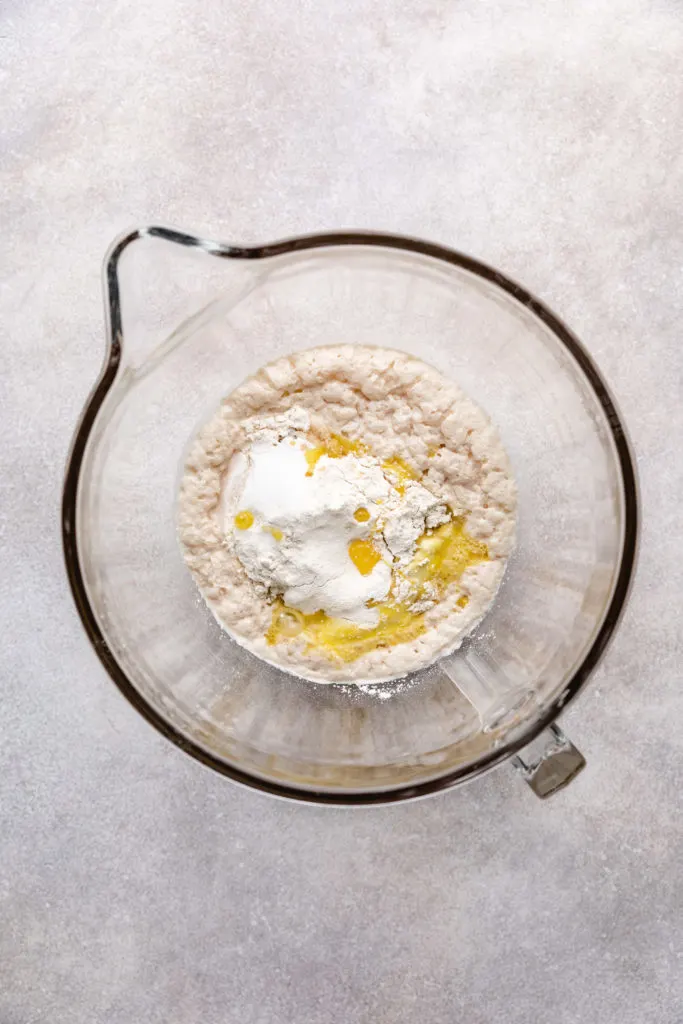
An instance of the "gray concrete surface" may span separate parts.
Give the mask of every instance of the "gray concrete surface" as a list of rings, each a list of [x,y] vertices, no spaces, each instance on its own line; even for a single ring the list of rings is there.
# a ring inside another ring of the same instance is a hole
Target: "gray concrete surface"
[[[0,8],[1,407],[0,902],[0,1024],[331,1024],[453,1024],[679,1024],[683,1021],[681,593],[683,233],[683,7],[674,0],[427,0],[147,0],[5,0]],[[589,766],[569,789],[542,805],[507,767],[459,791],[412,805],[354,812],[287,805],[237,788],[194,763],[154,733],[117,694],[82,634],[63,575],[58,518],[61,477],[72,428],[103,354],[100,258],[115,232],[150,219],[245,243],[338,226],[389,229],[449,243],[501,267],[549,302],[584,338],[618,395],[638,451],[645,518],[639,579],[622,630],[591,686],[563,719]]]

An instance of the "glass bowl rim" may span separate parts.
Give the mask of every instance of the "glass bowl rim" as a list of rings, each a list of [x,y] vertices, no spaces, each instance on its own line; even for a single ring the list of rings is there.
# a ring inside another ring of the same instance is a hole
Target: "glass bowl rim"
[[[279,797],[320,804],[347,805],[388,804],[439,792],[478,777],[523,749],[556,719],[563,708],[583,689],[611,640],[626,605],[636,565],[640,515],[635,461],[624,423],[606,382],[581,342],[551,309],[512,279],[479,260],[442,245],[407,236],[370,231],[337,231],[296,236],[258,246],[239,246],[216,242],[162,226],[145,226],[127,232],[115,239],[105,256],[103,270],[106,305],[107,345],[102,369],[82,411],[67,460],[62,499],[62,540],[68,581],[84,630],[107,673],[133,707],[168,740],[203,764],[238,783]],[[527,308],[550,329],[578,366],[605,415],[612,437],[623,488],[624,516],[621,556],[609,604],[597,633],[578,667],[543,714],[515,737],[476,761],[422,782],[364,792],[307,788],[267,779],[233,765],[187,737],[145,699],[120,666],[96,618],[84,581],[78,544],[78,494],[84,455],[98,414],[116,379],[122,356],[123,336],[118,271],[121,256],[130,245],[142,238],[153,238],[202,251],[221,259],[258,260],[302,251],[351,246],[391,249],[427,257],[464,269],[498,287]]]

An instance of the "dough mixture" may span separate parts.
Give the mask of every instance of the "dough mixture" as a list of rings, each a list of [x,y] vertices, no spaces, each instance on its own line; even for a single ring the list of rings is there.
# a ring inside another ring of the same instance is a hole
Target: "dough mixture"
[[[483,617],[495,597],[514,543],[516,494],[507,456],[489,419],[458,387],[424,362],[398,351],[349,345],[306,350],[269,364],[227,396],[191,446],[180,488],[179,534],[185,560],[203,596],[219,623],[241,644],[260,657],[296,675],[323,682],[367,682],[398,678],[452,652]]]

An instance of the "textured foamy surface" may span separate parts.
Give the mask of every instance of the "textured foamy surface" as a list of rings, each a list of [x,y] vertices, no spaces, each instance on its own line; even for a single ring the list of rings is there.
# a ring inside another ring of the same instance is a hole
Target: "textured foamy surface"
[[[191,447],[181,486],[179,509],[179,535],[188,566],[217,619],[252,652],[292,672],[325,681],[379,680],[405,675],[454,650],[485,614],[500,584],[514,540],[516,495],[508,459],[495,429],[485,414],[452,382],[420,360],[397,351],[359,346],[337,346],[306,350],[269,364],[231,393]],[[342,434],[367,446],[379,460],[403,459],[424,485],[448,505],[454,516],[464,518],[469,535],[487,546],[489,559],[466,569],[462,576],[424,616],[425,633],[407,642],[378,648],[344,663],[299,638],[272,645],[266,639],[273,609],[260,588],[248,576],[224,528],[220,510],[222,482],[230,460],[247,442],[253,417],[276,416],[295,407],[305,410],[316,435]],[[466,607],[457,604],[465,596]]]

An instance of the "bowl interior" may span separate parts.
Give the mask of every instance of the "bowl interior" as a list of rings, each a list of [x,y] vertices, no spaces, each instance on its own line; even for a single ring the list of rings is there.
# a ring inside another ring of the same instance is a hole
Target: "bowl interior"
[[[626,511],[623,475],[604,401],[549,315],[471,264],[448,263],[417,252],[372,245],[331,245],[248,260],[214,259],[202,252],[183,252],[176,265],[167,244],[162,257],[153,255],[157,286],[152,297],[139,287],[138,253],[128,250],[118,268],[124,339],[121,366],[96,418],[80,469],[77,514],[78,559],[88,604],[113,660],[141,706],[189,746],[216,765],[272,786],[352,795],[418,787],[445,776],[473,774],[568,697],[604,630],[622,563]],[[508,450],[519,489],[518,544],[495,605],[471,639],[450,659],[396,683],[377,686],[322,686],[295,679],[247,654],[220,629],[198,594],[183,563],[176,536],[175,505],[183,454],[192,435],[226,393],[266,362],[299,348],[350,343],[398,348],[420,357],[459,383],[492,417]],[[532,696],[521,713],[488,730],[456,683],[472,676],[486,692],[514,691]]]

